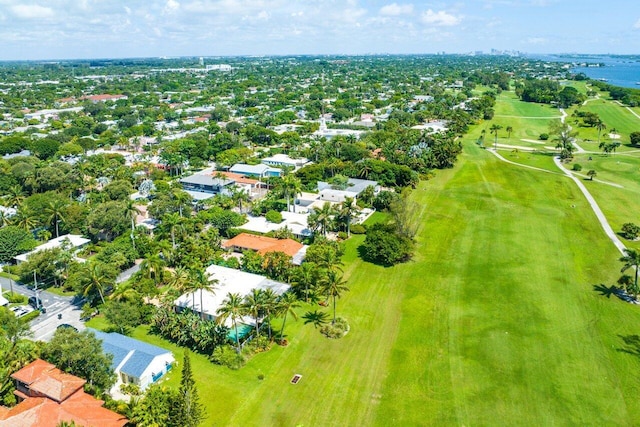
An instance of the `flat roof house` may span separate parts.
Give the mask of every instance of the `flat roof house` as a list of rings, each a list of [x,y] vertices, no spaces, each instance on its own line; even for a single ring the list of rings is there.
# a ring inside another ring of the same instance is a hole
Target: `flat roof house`
[[[211,265],[206,269],[206,273],[210,281],[215,280],[219,281],[215,284],[215,292],[207,290],[198,290],[192,293],[186,293],[179,297],[174,303],[178,311],[188,309],[192,309],[199,314],[204,313],[205,317],[210,320],[214,320],[217,316],[217,310],[223,305],[228,293],[238,293],[243,297],[249,294],[252,289],[272,289],[276,295],[281,295],[289,289],[290,285],[272,280],[260,275],[249,273],[234,269],[215,265]],[[242,323],[251,324],[251,318],[243,318]],[[225,325],[230,326],[230,319]],[[201,297],[202,293],[202,306],[200,305]]]
[[[171,351],[116,333],[107,333],[90,329],[102,343],[103,353],[109,353],[113,355],[112,367],[118,378],[117,386],[130,383],[139,386],[143,391],[167,373],[173,366],[175,359]]]
[[[14,393],[21,403],[11,408],[0,406],[0,427],[58,427],[62,422],[73,423],[78,426],[122,427],[129,422],[125,417],[103,407],[104,402],[84,392],[85,380],[57,369],[54,365],[43,360],[37,359],[10,376],[16,381]]]
[[[347,187],[343,189],[334,189],[329,183],[320,181],[316,184],[320,195],[320,200],[337,203],[341,203],[348,197],[356,199],[358,195],[368,187],[373,187],[375,195],[380,191],[379,184],[375,181],[359,179],[349,178],[347,182]]]
[[[285,154],[275,154],[275,155],[261,159],[261,163],[266,165],[276,167],[290,167],[295,169],[299,169],[310,162],[307,158],[292,158]]]
[[[229,195],[231,192],[231,188],[235,183],[233,180],[225,178],[219,178],[206,174],[195,174],[182,178],[179,181],[182,186],[182,188],[196,200],[205,200],[212,197],[217,194],[222,194]]]
[[[67,234],[50,240],[43,244],[36,247],[36,248],[29,252],[15,256],[14,258],[18,264],[19,263],[27,261],[28,257],[37,252],[44,250],[58,248],[68,245],[68,247],[78,250],[90,242],[90,239],[85,238],[80,235]]]
[[[282,172],[281,169],[271,167],[267,165],[263,164],[254,165],[240,164],[234,164],[229,170],[230,172],[246,176],[254,176],[262,178],[269,177],[276,177],[281,176]]]

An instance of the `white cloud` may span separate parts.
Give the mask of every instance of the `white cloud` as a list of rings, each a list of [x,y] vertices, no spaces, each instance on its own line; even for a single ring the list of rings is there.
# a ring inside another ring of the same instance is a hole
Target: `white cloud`
[[[166,3],[164,11],[166,12],[164,13],[171,13],[176,11],[180,8],[180,4],[178,1],[174,0],[168,0]]]
[[[396,3],[393,3],[386,5],[381,8],[379,13],[382,15],[391,16],[397,16],[405,14],[409,14],[413,12],[413,4],[404,4],[400,5]]]
[[[12,12],[19,18],[29,19],[33,19],[48,18],[54,16],[54,11],[50,8],[37,5],[16,5],[11,7]]]
[[[422,14],[421,19],[423,23],[432,25],[441,26],[452,26],[457,25],[461,22],[461,17],[457,17],[444,11],[435,12],[429,8],[427,11]]]
[[[640,19],[638,19],[634,25],[635,30],[636,29],[640,29]]]

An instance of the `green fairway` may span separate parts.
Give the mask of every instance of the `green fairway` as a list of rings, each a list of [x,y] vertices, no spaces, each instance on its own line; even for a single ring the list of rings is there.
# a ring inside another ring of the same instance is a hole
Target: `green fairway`
[[[640,425],[640,409],[637,399],[640,346],[627,346],[624,340],[640,333],[640,309],[594,288],[615,283],[620,273],[620,255],[606,236],[581,192],[569,178],[504,163],[475,144],[481,130],[494,122],[486,122],[472,129],[464,142],[464,152],[455,168],[437,172],[435,178],[421,183],[411,196],[421,208],[416,255],[411,262],[386,269],[361,261],[356,251],[365,236],[354,236],[347,242],[344,271],[351,291],[338,301],[338,314],[350,320],[351,332],[340,340],[327,340],[312,326],[290,320],[287,324],[288,345],[257,355],[239,372],[211,364],[205,356],[193,355],[192,364],[201,398],[209,415],[204,425],[259,426],[472,425]],[[580,155],[575,158],[586,169],[595,168],[600,178],[624,185],[623,190],[595,182],[586,183],[615,228],[639,212],[640,159],[620,154],[608,157]],[[500,151],[510,161],[557,171],[550,155]],[[517,105],[518,101],[502,93],[499,109],[503,112],[528,110],[551,116],[557,110]],[[140,327],[132,335],[173,350],[179,360],[183,351]],[[180,370],[176,369],[166,383],[177,387]],[[523,130],[530,124],[549,121],[522,118]],[[303,375],[298,385],[289,384],[294,374]],[[299,314],[322,307],[306,306],[299,309]],[[383,219],[379,212],[370,221]]]

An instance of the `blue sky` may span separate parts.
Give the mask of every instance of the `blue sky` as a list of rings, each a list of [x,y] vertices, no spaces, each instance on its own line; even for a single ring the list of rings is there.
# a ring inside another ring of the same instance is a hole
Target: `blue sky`
[[[640,54],[640,2],[636,0],[472,0],[463,1],[301,0],[137,0],[129,1],[107,0],[0,0],[0,60],[175,56],[404,53],[462,53],[480,50],[487,52],[492,48],[537,53],[561,53],[566,52]]]

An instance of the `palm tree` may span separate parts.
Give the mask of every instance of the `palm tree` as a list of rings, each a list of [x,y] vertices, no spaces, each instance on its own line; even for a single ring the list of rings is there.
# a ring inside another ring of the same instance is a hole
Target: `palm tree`
[[[295,270],[293,281],[293,284],[297,286],[304,286],[304,294],[306,302],[309,302],[310,287],[311,287],[316,283],[317,279],[318,271],[318,267],[315,263],[309,262],[305,262]]]
[[[161,226],[164,231],[169,231],[171,236],[172,248],[175,249],[176,247],[176,231],[182,228],[182,220],[181,216],[176,213],[169,213],[171,214],[166,214],[162,217]]]
[[[327,298],[332,297],[333,301],[333,319],[332,323],[335,323],[336,317],[336,299],[340,297],[343,292],[349,291],[349,289],[346,285],[346,281],[342,280],[342,275],[336,271],[332,270],[328,270],[325,278],[322,284],[323,289],[327,296]]]
[[[216,321],[219,323],[223,323],[227,318],[231,318],[232,326],[235,331],[236,347],[237,345],[236,351],[239,353],[241,349],[239,342],[239,338],[237,324],[237,320],[242,317],[244,304],[240,294],[236,293],[234,294],[228,293],[226,298],[223,301],[221,306],[216,310],[217,317]]]
[[[53,223],[55,226],[56,238],[59,237],[59,223],[60,221],[64,222],[65,220],[63,213],[66,207],[66,200],[61,198],[57,198],[50,201],[44,209],[45,213],[49,215],[48,220],[49,223]]]
[[[103,304],[105,304],[104,294],[107,288],[115,282],[113,277],[112,277],[107,273],[105,265],[99,262],[90,262],[84,269],[83,281],[84,295],[87,296],[93,291],[97,291]]]
[[[319,229],[322,233],[324,237],[325,236],[333,218],[334,213],[332,205],[328,202],[325,202],[323,206],[318,210],[313,212],[309,217],[309,221],[314,225],[311,227],[317,230]]]
[[[19,208],[24,200],[25,198],[23,191],[22,186],[16,184],[9,188],[5,197],[8,205],[15,208]]]
[[[187,283],[188,289],[192,294],[193,301],[195,299],[195,295],[196,291],[200,291],[200,307],[201,319],[204,320],[204,315],[203,297],[204,291],[208,291],[215,294],[214,290],[216,284],[220,282],[216,279],[211,279],[206,272],[199,269],[195,269],[189,271],[189,282]]]
[[[165,262],[160,255],[156,253],[150,256],[143,261],[140,265],[140,271],[149,279],[153,279],[154,283],[159,283],[164,276],[164,272]]]
[[[294,206],[297,195],[301,193],[302,185],[301,181],[295,176],[291,174],[285,176],[282,180],[282,187],[287,200],[287,212],[290,212],[290,199],[292,195],[294,197]]]
[[[277,310],[279,314],[283,316],[283,320],[279,336],[282,341],[284,338],[284,330],[288,314],[291,314],[297,321],[297,313],[295,312],[295,308],[299,308],[300,304],[296,297],[292,292],[286,292],[279,297],[277,304]]]
[[[256,340],[259,336],[259,322],[260,314],[263,308],[262,290],[253,288],[249,294],[245,296],[244,301],[244,312],[251,315],[255,320],[256,336]]]
[[[508,134],[508,142],[510,139],[510,137],[513,131],[513,127],[511,126],[507,126],[505,129]]]
[[[140,295],[138,291],[134,287],[133,282],[129,281],[118,285],[110,296],[109,299],[116,301],[134,301],[138,299]]]
[[[598,118],[595,125],[598,131],[598,143],[600,143],[601,132],[607,128],[606,124],[599,118]]]
[[[635,274],[633,287],[632,292],[636,297],[639,293],[638,282],[638,277],[640,265],[640,252],[634,249],[624,249],[625,255],[619,259],[624,263],[623,267],[620,269],[623,273],[630,268],[633,268]]]
[[[6,214],[4,210],[0,210],[0,227],[3,227],[9,224],[10,224],[9,216]]]
[[[248,192],[243,189],[236,186],[232,189],[231,197],[237,204],[238,202],[238,208],[241,215],[243,212],[243,202],[249,203],[251,199],[250,198],[250,194],[249,196]]]
[[[355,203],[354,198],[346,197],[344,201],[342,202],[341,206],[340,215],[346,222],[347,232],[347,236],[350,237],[350,228],[351,222],[356,213],[359,212],[359,207]]]
[[[502,127],[502,126],[497,124],[493,124],[490,128],[490,133],[494,134],[494,149],[497,150],[498,131],[503,128]]]
[[[278,297],[272,289],[268,288],[262,291],[261,296],[261,301],[263,310],[265,313],[265,317],[268,327],[268,336],[270,342],[272,337],[271,321],[271,317],[272,313],[277,312],[278,306]]]
[[[26,231],[30,231],[36,227],[39,223],[36,214],[31,210],[24,207],[18,211],[17,218],[13,221],[15,225],[25,230]]]
[[[141,212],[140,209],[136,206],[134,201],[129,199],[126,204],[124,212],[126,216],[130,217],[131,223],[131,233],[130,235],[132,242],[133,247],[135,251],[135,236],[136,216],[142,213]]]

